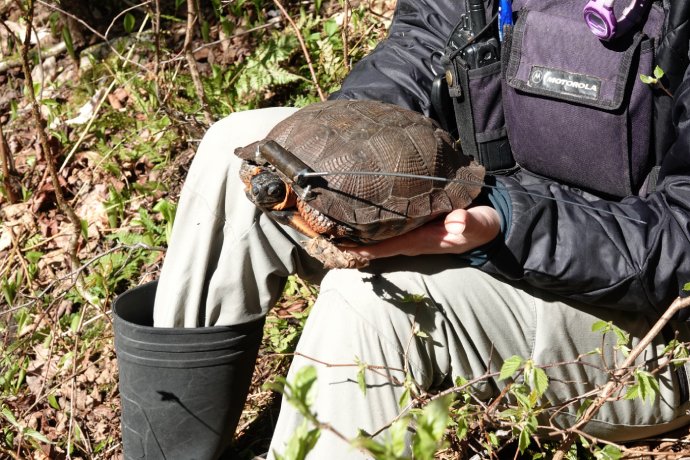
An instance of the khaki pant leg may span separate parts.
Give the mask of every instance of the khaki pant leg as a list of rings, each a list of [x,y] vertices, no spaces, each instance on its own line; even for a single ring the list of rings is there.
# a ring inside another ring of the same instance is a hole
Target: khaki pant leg
[[[304,238],[292,230],[276,224],[259,211],[246,197],[238,173],[240,162],[234,154],[234,150],[264,137],[273,126],[294,112],[294,108],[272,108],[235,113],[219,121],[210,128],[202,140],[183,187],[169,247],[164,262],[159,282],[154,313],[154,324],[159,327],[189,327],[240,324],[264,316],[280,295],[286,276],[299,272],[303,277],[319,279],[322,270],[318,263],[303,252],[297,242]]]
[[[599,320],[609,321],[630,332],[634,343],[646,333],[652,322],[632,313],[567,304],[557,300],[537,296],[532,292],[505,284],[473,268],[459,268],[457,258],[449,256],[396,258],[378,263],[371,270],[380,269],[380,275],[350,270],[334,270],[323,279],[320,295],[308,320],[297,351],[308,357],[296,356],[290,371],[289,378],[301,367],[313,364],[318,370],[317,397],[314,408],[322,421],[329,423],[346,436],[354,437],[360,428],[372,433],[391,421],[401,411],[397,404],[403,388],[391,383],[390,379],[371,372],[366,373],[367,393],[362,395],[357,382],[357,361],[397,369],[408,367],[417,383],[425,389],[442,388],[459,376],[469,379],[500,369],[504,360],[513,355],[533,359],[538,365],[574,361],[577,356],[602,346],[602,334],[591,330],[592,324]],[[667,370],[659,375],[661,394],[653,403],[630,400],[605,405],[586,429],[593,435],[615,440],[632,439],[655,435],[690,422],[685,412],[689,405],[678,400],[678,382],[674,372]],[[551,381],[545,397],[554,406],[571,397],[583,394],[606,381],[600,357],[593,356],[588,359],[593,366],[568,364],[546,369]],[[338,438],[326,432],[321,437],[310,458],[348,459],[365,458]],[[284,401],[271,448],[280,452],[302,421],[298,413]],[[486,398],[497,395],[504,383],[488,380],[476,388],[479,397]],[[612,349],[616,338],[607,336],[604,345],[607,364],[623,358]],[[644,354],[645,359],[653,359],[663,350],[663,339],[658,339]],[[415,323],[429,338],[413,337]],[[687,327],[680,325],[682,339],[690,338]],[[555,421],[567,424],[573,420],[570,414]],[[391,375],[401,380],[402,371],[390,370]],[[413,296],[427,297],[425,302],[413,302]],[[569,408],[571,415],[577,410],[574,406]]]

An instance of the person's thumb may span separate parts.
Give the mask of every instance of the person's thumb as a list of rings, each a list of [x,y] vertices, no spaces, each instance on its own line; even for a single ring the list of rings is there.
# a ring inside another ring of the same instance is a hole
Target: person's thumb
[[[463,209],[457,209],[448,214],[445,219],[444,223],[446,232],[450,234],[461,235],[465,231],[467,218],[467,211]]]

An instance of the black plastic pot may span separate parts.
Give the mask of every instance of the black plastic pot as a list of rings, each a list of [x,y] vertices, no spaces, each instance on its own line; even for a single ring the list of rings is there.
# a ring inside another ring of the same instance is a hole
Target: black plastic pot
[[[124,458],[201,460],[221,458],[231,441],[245,401],[262,335],[263,319],[242,325],[225,327],[179,328],[153,328],[153,306],[158,282],[153,282],[130,290],[119,296],[114,303],[115,344],[120,374],[119,378],[122,412],[121,420]]]

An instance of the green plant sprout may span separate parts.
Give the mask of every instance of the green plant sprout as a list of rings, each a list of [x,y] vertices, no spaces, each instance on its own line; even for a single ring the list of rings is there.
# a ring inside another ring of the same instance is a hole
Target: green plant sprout
[[[662,80],[665,74],[662,68],[657,65],[653,71],[653,76],[649,76],[644,74],[640,74],[640,80],[645,84],[656,87],[660,89],[670,97],[673,97],[673,95],[664,85],[661,80]]]

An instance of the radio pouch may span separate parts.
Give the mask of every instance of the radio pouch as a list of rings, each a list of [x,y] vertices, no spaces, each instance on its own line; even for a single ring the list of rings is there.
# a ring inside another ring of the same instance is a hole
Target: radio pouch
[[[621,198],[638,192],[654,160],[649,148],[652,141],[653,89],[641,81],[640,74],[652,75],[654,59],[654,37],[660,36],[663,23],[663,11],[654,4],[643,29],[611,42],[602,42],[590,32],[582,18],[582,2],[527,2],[526,7],[520,10],[515,25],[503,44],[504,77],[503,92],[503,107],[512,150],[516,161],[525,170],[587,190]]]
[[[463,47],[455,31],[448,40],[442,60],[445,70],[445,77],[453,104],[460,146],[465,154],[472,156],[490,172],[498,172],[505,171],[513,167],[514,163],[507,137],[501,99],[501,63],[496,52],[495,61],[472,69],[463,56]],[[478,37],[474,46],[478,53],[482,53],[482,38]]]

